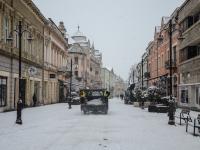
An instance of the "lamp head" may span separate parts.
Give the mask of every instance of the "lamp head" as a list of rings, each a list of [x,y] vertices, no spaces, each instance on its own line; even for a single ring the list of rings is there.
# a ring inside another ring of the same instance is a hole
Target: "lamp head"
[[[28,39],[27,37],[28,42],[32,42],[33,38],[31,34],[29,34]]]

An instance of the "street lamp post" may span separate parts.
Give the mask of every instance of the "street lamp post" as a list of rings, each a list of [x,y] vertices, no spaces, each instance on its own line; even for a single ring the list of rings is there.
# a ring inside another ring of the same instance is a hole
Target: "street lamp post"
[[[71,107],[72,93],[72,73],[73,75],[72,70],[72,60],[71,58],[70,67],[70,97],[68,102],[69,108],[69,109],[73,108]]]
[[[23,105],[22,97],[22,93],[21,88],[22,88],[21,75],[21,70],[22,56],[21,58],[22,50],[22,37],[23,33],[28,32],[29,32],[29,38],[27,40],[31,41],[32,39],[30,32],[31,31],[25,30],[27,29],[23,30],[22,29],[22,21],[19,21],[18,30],[17,29],[13,31],[17,32],[19,39],[19,92],[17,106],[17,113],[16,124],[20,124],[20,125],[22,124],[22,120],[21,116]],[[10,41],[14,40],[13,39],[11,36],[11,34],[7,40]]]
[[[144,73],[143,69],[144,65],[143,66],[144,61],[142,57],[141,65],[142,69],[141,67],[142,71],[141,70],[142,74],[142,92],[143,94],[144,84],[144,80],[143,71]],[[143,98],[144,94],[142,97],[142,101],[141,106],[143,110],[144,108],[144,96]]]
[[[143,74],[143,61],[144,61],[142,57],[141,66],[142,72],[141,70],[142,78],[142,91],[144,87],[143,88],[144,84],[144,80],[143,77],[144,79]]]
[[[168,116],[169,114],[169,119],[168,124],[171,125],[175,125],[174,109],[175,106],[174,105],[175,102],[173,101],[172,96],[172,19],[170,19],[169,22],[169,51],[170,59],[169,57],[170,61],[169,59],[170,67],[170,89],[169,94],[170,92],[169,108],[169,112]]]
[[[67,108],[71,109],[72,107],[71,108],[72,98],[72,82],[73,72],[73,68],[75,68],[75,71],[78,67],[78,64],[72,64],[72,59],[71,57],[70,64],[70,68],[67,64],[67,67],[66,65],[67,71],[68,72],[70,76],[69,89],[69,97],[67,97],[69,107]],[[71,70],[68,70],[69,69]]]
[[[170,125],[174,125],[175,123],[174,110],[175,112],[175,103],[172,97],[172,19],[169,20],[169,25],[167,29],[163,29],[166,30],[168,30],[169,38],[169,58],[170,56],[169,61],[170,66],[169,69],[170,73],[169,74],[170,78],[169,76],[170,87],[169,96],[170,96],[169,103],[169,109],[168,113],[169,119],[168,124]],[[161,37],[161,33],[158,39],[158,40],[162,41],[164,39]],[[181,40],[182,37],[179,37],[181,38],[177,38]]]

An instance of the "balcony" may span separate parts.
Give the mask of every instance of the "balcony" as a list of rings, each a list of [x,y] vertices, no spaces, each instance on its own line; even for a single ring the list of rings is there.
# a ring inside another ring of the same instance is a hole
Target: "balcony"
[[[179,18],[180,22],[184,20],[185,16],[191,16],[189,15],[196,13],[194,12],[199,12],[199,0],[189,0],[191,1],[187,1],[183,7],[179,10]]]
[[[57,71],[58,73],[63,74],[61,73],[66,73],[67,71],[67,70],[66,66],[61,66],[63,67],[59,67]]]
[[[1,41],[0,42],[0,52],[6,55],[9,55],[10,56],[12,50],[11,46],[10,46],[7,44]]]
[[[165,62],[165,67],[166,69],[170,69],[170,61],[169,60]],[[176,62],[175,60],[172,60],[172,68],[176,68],[177,67]]]
[[[200,20],[194,24],[181,35],[184,37],[184,38],[180,44],[180,49],[182,49],[190,45],[193,45],[200,42],[200,35],[199,37],[200,33],[200,29],[199,31],[200,27]]]

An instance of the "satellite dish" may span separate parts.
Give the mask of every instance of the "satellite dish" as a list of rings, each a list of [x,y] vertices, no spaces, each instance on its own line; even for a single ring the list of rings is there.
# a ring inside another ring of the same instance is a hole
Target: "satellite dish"
[[[37,69],[34,67],[29,67],[28,71],[29,75],[31,75],[32,76],[37,74]]]

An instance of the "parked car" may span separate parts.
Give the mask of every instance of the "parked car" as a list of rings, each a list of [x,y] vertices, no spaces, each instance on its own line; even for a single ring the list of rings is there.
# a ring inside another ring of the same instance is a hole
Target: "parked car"
[[[76,92],[72,92],[71,94],[72,98],[71,103],[73,105],[79,105],[80,103],[80,98],[78,93]],[[68,103],[70,98],[70,97],[68,97],[67,100]]]

